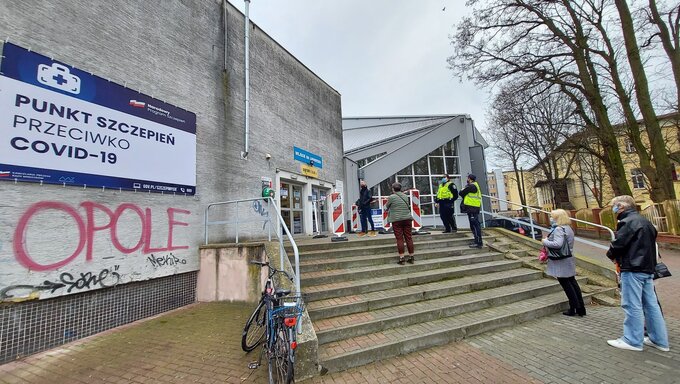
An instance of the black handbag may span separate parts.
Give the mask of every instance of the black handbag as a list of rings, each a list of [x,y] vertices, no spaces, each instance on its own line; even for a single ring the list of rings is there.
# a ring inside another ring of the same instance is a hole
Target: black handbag
[[[655,267],[655,270],[653,278],[655,280],[661,278],[668,277],[672,276],[672,275],[667,266],[661,261],[661,257],[658,250],[658,244],[656,244],[657,259],[657,263]]]
[[[572,256],[571,252],[570,252],[568,240],[567,236],[566,231],[563,227],[559,227],[564,231],[564,240],[560,248],[552,248],[546,247],[548,251],[548,258],[554,260],[558,260],[567,258]]]

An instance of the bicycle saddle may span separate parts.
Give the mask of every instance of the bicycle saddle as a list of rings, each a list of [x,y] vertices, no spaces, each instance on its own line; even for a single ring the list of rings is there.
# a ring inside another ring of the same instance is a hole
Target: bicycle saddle
[[[291,290],[278,288],[275,291],[275,297],[278,298],[286,296],[290,294],[291,292]]]

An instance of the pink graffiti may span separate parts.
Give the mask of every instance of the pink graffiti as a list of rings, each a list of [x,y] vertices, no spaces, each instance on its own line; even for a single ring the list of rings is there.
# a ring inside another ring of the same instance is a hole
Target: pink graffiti
[[[13,240],[15,257],[19,263],[30,270],[41,271],[54,270],[69,264],[79,256],[85,248],[85,261],[93,261],[93,249],[95,232],[108,231],[110,240],[115,249],[124,254],[129,254],[140,251],[145,254],[183,249],[189,249],[188,245],[177,245],[172,242],[175,226],[189,226],[188,223],[176,220],[175,215],[179,214],[190,215],[191,211],[171,207],[166,210],[168,231],[166,244],[162,246],[152,246],[151,239],[153,233],[151,208],[143,209],[132,203],[124,203],[112,210],[102,204],[88,201],[80,204],[86,213],[82,217],[77,209],[65,203],[50,201],[41,201],[30,206],[20,218],[15,231]],[[78,234],[78,243],[75,250],[71,255],[51,264],[40,264],[33,259],[27,250],[26,233],[30,225],[31,218],[40,212],[49,210],[60,211],[71,217],[74,222],[74,228]],[[118,236],[118,221],[125,211],[131,212],[139,218],[141,225],[138,242],[132,247],[127,247],[122,244]],[[95,212],[102,212],[109,218],[105,225],[95,225]]]

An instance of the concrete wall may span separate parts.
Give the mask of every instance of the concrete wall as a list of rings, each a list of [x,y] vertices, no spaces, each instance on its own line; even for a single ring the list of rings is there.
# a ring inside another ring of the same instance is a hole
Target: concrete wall
[[[334,180],[343,179],[340,95],[255,25],[251,25],[251,66],[250,147],[247,159],[240,157],[244,147],[244,16],[228,4],[226,71],[225,67],[225,26],[221,1],[154,0],[135,2],[112,0],[53,2],[31,0],[0,3],[0,36],[16,44],[195,113],[197,118],[196,196],[189,197],[61,186],[0,182],[0,301],[17,301],[76,294],[127,283],[167,276],[179,278],[190,274],[194,282],[199,265],[199,248],[204,238],[204,209],[211,202],[256,197],[261,193],[261,176],[277,180],[277,169],[287,170],[287,174],[299,172],[300,163],[293,160],[293,145],[324,157],[319,179]],[[266,236],[261,222],[240,228],[240,239]],[[250,219],[266,216],[267,212],[249,203],[240,206],[240,217]],[[214,241],[234,239],[235,227],[215,227],[210,234]],[[27,302],[0,307],[0,320],[15,318]],[[65,302],[55,299],[54,305],[30,308],[47,316]],[[211,219],[233,219],[233,210],[217,210]],[[107,227],[111,219],[106,210],[120,209],[117,225]],[[114,324],[104,317],[117,310],[109,308],[96,323]],[[24,341],[1,339],[0,345],[20,344]],[[122,297],[109,304],[114,307],[128,299]],[[16,352],[3,353],[3,360],[11,359]],[[184,302],[170,298],[161,298],[181,306]],[[168,310],[152,301],[146,306]],[[21,337],[23,330],[3,337]],[[79,222],[87,224],[83,231],[78,227]],[[19,350],[24,355],[35,349]]]

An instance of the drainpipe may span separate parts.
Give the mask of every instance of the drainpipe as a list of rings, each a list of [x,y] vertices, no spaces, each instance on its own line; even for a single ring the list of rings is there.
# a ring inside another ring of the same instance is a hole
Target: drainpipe
[[[223,0],[223,9],[224,31],[224,64],[223,69],[224,67],[225,75],[228,68],[228,19],[227,0]]]
[[[245,30],[244,55],[245,59],[244,63],[245,101],[245,121],[244,144],[244,151],[240,152],[243,159],[247,159],[249,148],[249,95],[250,91],[249,86],[249,26],[250,23],[249,18],[249,10],[250,0],[245,0]]]

